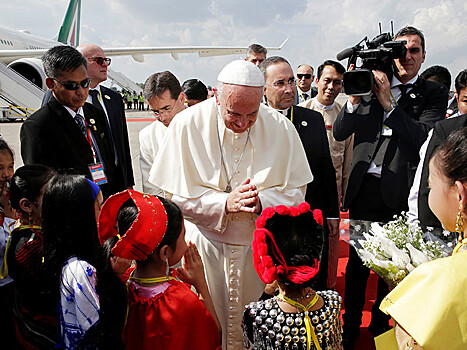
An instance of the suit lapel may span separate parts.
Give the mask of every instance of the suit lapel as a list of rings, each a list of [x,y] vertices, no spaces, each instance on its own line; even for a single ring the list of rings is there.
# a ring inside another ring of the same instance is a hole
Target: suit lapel
[[[88,142],[84,136],[80,129],[68,111],[52,96],[49,102],[49,106],[55,114],[56,118],[56,122],[64,133],[63,137],[68,138],[70,143],[74,143],[77,145],[76,149],[88,150],[85,155],[89,156],[91,152]]]

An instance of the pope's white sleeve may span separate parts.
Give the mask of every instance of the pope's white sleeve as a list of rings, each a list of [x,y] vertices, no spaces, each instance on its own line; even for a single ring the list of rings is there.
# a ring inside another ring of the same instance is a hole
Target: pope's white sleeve
[[[284,190],[281,190],[277,188],[270,188],[263,190],[259,192],[259,196],[261,203],[262,209],[269,207],[280,205],[291,206],[297,206],[301,203],[305,201],[306,185],[303,185],[302,187]]]
[[[171,200],[179,206],[185,218],[196,225],[221,234],[226,230],[226,220],[228,217],[225,212],[225,207],[228,193],[210,190],[197,199],[188,199],[175,195],[171,196]]]

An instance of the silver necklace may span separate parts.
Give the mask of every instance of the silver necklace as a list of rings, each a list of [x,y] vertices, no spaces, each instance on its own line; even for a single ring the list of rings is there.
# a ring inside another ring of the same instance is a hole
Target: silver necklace
[[[220,138],[220,134],[218,126],[218,112],[216,108],[216,128],[219,145],[220,150],[222,167],[224,168],[224,171],[226,175],[227,180],[227,184],[226,188],[223,192],[229,193],[232,191],[231,182],[233,177],[238,169],[239,166],[243,158],[246,148],[248,142],[250,137],[251,127],[248,129],[248,133],[246,141],[242,152],[236,167],[232,174],[233,175],[229,177],[223,154],[223,151]]]

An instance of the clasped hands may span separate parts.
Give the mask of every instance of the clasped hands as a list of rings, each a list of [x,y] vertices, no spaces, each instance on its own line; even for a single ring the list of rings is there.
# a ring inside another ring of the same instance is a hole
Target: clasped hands
[[[258,191],[255,185],[250,184],[250,179],[247,179],[237,187],[232,190],[228,195],[226,202],[225,209],[227,214],[241,212],[254,213],[259,214],[261,211],[261,204]]]

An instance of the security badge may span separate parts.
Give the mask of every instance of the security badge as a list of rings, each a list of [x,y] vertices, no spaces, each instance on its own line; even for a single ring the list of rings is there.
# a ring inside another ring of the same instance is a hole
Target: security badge
[[[112,98],[108,95],[104,95],[105,98],[109,100]]]
[[[104,171],[102,163],[95,163],[97,164],[92,164],[88,165],[91,174],[92,180],[95,184],[100,185],[102,185],[107,183],[107,179]]]
[[[301,124],[302,126],[306,127],[307,126],[307,122],[306,121],[302,121]]]
[[[417,96],[413,93],[409,93],[411,94],[409,96],[413,99],[417,98],[415,97]]]

